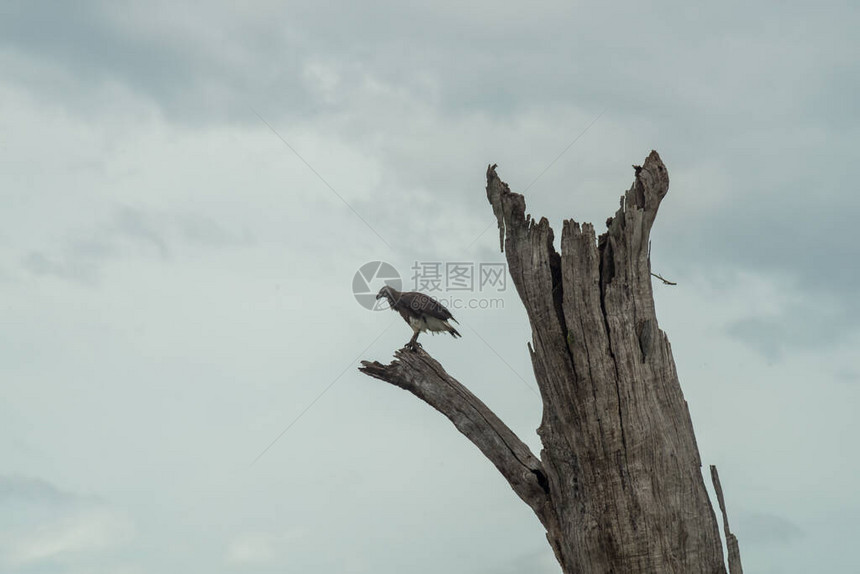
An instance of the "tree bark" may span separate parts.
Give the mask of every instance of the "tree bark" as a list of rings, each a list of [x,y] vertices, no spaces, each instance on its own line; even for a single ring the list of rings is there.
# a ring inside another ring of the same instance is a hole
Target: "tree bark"
[[[363,362],[361,371],[410,391],[444,414],[495,464],[521,499],[533,509],[547,531],[547,537],[565,574],[608,573],[725,573],[719,530],[701,474],[701,463],[686,402],[683,397],[667,337],[658,327],[652,293],[648,237],[660,204],[668,190],[668,173],[657,153],[652,151],[642,166],[635,166],[635,183],[621,198],[621,208],[607,222],[608,230],[597,239],[592,225],[567,220],[563,223],[560,254],[553,249],[553,231],[544,217],[537,222],[525,213],[525,200],[500,180],[493,165],[487,170],[487,195],[498,222],[501,243],[514,284],[527,311],[532,330],[532,343],[528,346],[543,402],[543,418],[538,430],[543,446],[539,460],[490,410],[423,351],[399,351],[392,365]]]

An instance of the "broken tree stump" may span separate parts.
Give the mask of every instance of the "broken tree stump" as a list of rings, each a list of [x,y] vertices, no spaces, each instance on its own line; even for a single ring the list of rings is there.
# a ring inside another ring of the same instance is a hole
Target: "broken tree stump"
[[[653,150],[641,166],[635,166],[634,182],[598,239],[591,224],[564,220],[559,253],[553,248],[554,233],[545,217],[536,221],[526,214],[524,196],[515,193],[498,177],[495,164],[487,169],[487,196],[498,222],[501,247],[506,254],[509,272],[528,314],[533,338],[528,346],[543,405],[543,416],[538,431],[543,447],[539,458],[489,409],[424,351],[398,351],[391,365],[363,361],[360,371],[408,390],[448,417],[497,467],[520,498],[532,508],[547,532],[547,538],[565,574],[628,574],[641,573],[714,574],[726,572],[717,522],[701,474],[701,462],[688,410],[677,375],[669,341],[657,322],[652,292],[649,244],[650,231],[669,184],[667,169]]]

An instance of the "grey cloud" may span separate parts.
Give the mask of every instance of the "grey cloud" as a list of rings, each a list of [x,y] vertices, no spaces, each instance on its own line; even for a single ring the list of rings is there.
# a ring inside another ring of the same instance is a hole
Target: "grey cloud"
[[[81,512],[102,506],[103,502],[94,497],[86,496],[63,490],[48,481],[33,477],[18,475],[0,475],[0,529],[8,534],[15,531],[25,530]],[[0,558],[2,558],[3,545],[0,545]]]
[[[738,518],[736,529],[741,544],[760,545],[767,545],[771,544],[786,545],[793,543],[805,537],[806,533],[798,526],[790,520],[782,516],[768,513],[753,513],[749,514],[741,514]]]
[[[63,243],[52,253],[47,253],[41,250],[32,250],[22,257],[21,266],[25,271],[38,276],[51,276],[79,283],[91,285],[98,281],[102,265],[123,253],[123,240],[152,245],[163,260],[169,252],[165,241],[143,212],[129,208],[121,208],[115,212],[113,220],[93,229],[76,232]]]
[[[849,369],[848,368],[839,370],[835,373],[836,379],[842,382],[850,384],[856,384],[860,383],[860,371],[853,369]]]
[[[816,76],[829,83],[840,100],[854,101],[850,75],[831,75],[844,58],[836,39],[847,24],[826,14],[787,10],[771,15],[780,26],[758,27],[740,6],[712,6],[704,11],[596,8],[583,17],[565,3],[551,3],[528,13],[495,4],[492,10],[460,9],[449,12],[380,9],[376,4],[340,8],[336,14],[308,5],[258,7],[257,12],[234,12],[228,4],[213,4],[208,12],[171,14],[170,26],[160,26],[163,6],[138,13],[130,6],[55,3],[51,9],[24,2],[15,4],[2,36],[9,50],[75,70],[85,91],[94,78],[117,80],[150,97],[177,120],[219,123],[229,117],[257,123],[248,105],[260,106],[260,112],[285,132],[296,121],[322,120],[337,136],[372,150],[383,162],[389,181],[378,190],[387,195],[394,186],[416,198],[461,197],[456,182],[464,179],[451,154],[467,152],[442,140],[457,137],[456,127],[480,116],[494,118],[541,109],[551,116],[575,103],[588,119],[607,109],[605,122],[616,121],[637,133],[659,124],[654,144],[672,165],[690,165],[702,157],[712,157],[731,170],[739,198],[793,186],[828,193],[852,184],[847,168],[857,160],[846,140],[843,152],[812,156],[822,145],[807,140],[830,121],[835,108],[820,104]],[[743,202],[688,224],[678,245],[692,246],[707,236],[709,259],[721,256],[736,264],[791,271],[810,283],[825,277],[843,293],[857,279],[856,266],[834,264],[830,257],[848,249],[844,262],[857,255],[850,242],[840,241],[851,228],[844,205],[823,210],[791,193],[786,205]],[[859,127],[854,115],[841,115],[836,131],[846,137]],[[202,27],[220,31],[220,42],[198,31]],[[833,40],[815,41],[815,31],[825,29]],[[429,130],[417,122],[429,115],[436,118]],[[799,214],[812,215],[802,226],[792,227]],[[127,231],[149,232],[130,219]],[[613,46],[607,49],[604,30],[612,30]],[[663,70],[676,70],[666,85]],[[374,208],[356,203],[363,214]],[[564,172],[564,161],[553,170]]]
[[[13,4],[1,30],[7,48],[71,71],[84,88],[117,80],[156,102],[177,121],[254,121],[247,106],[264,105],[273,114],[294,119],[347,110],[354,95],[369,80],[402,91],[455,117],[464,114],[510,114],[530,109],[569,105],[572,100],[594,112],[605,107],[624,117],[646,117],[692,129],[706,125],[712,130],[755,119],[759,113],[792,113],[811,104],[796,94],[812,91],[809,74],[827,74],[826,67],[810,65],[836,58],[838,46],[806,45],[773,30],[793,30],[804,40],[817,29],[842,29],[846,23],[789,9],[767,15],[781,25],[763,29],[752,25],[745,5],[734,12],[724,4],[699,10],[599,7],[584,11],[563,2],[551,2],[527,11],[495,3],[469,9],[454,3],[431,10],[373,2],[331,10],[319,4],[259,5],[244,12],[227,3],[209,3],[206,11],[175,11],[167,15],[166,6],[157,3],[143,10],[131,4],[69,3],[37,4],[22,2]],[[308,67],[318,62],[332,66],[339,77],[333,100],[323,99],[306,78]],[[666,84],[662,71],[675,70],[671,86]],[[798,64],[807,67],[803,82],[795,72]],[[612,45],[606,46],[607,30],[611,30]],[[768,82],[754,81],[765,74]]]
[[[169,252],[166,241],[164,240],[162,231],[157,228],[161,226],[154,221],[150,215],[139,209],[125,206],[119,209],[115,214],[114,219],[114,223],[119,234],[148,243],[155,247],[162,259],[168,258]]]
[[[169,238],[180,239],[186,242],[212,248],[223,248],[249,245],[255,240],[250,230],[234,231],[207,216],[192,212],[160,212],[127,206],[123,206],[116,209],[113,216],[112,227],[118,235],[152,245],[163,259],[170,257]]]
[[[106,263],[122,256],[128,256],[143,246],[143,252],[137,255],[156,255],[163,260],[170,259],[172,245],[193,245],[211,249],[249,246],[255,239],[250,231],[234,232],[211,218],[192,213],[164,213],[128,206],[115,207],[111,218],[91,229],[77,232],[53,253],[33,249],[21,258],[21,267],[28,272],[40,276],[52,276],[84,284],[93,284],[98,280],[101,268]]]
[[[83,498],[72,493],[61,490],[49,482],[37,478],[18,475],[0,475],[0,504],[17,503],[34,503],[56,505],[61,505],[80,502]]]
[[[20,573],[57,571],[76,566],[92,566],[102,562],[112,549],[131,536],[132,526],[127,519],[101,500],[64,491],[41,479],[18,476],[0,475],[0,551],[0,567],[5,572]]]
[[[189,213],[176,217],[176,225],[185,239],[196,244],[217,248],[252,245],[256,240],[253,233],[247,229],[237,232],[232,231],[213,220],[193,213]]]
[[[852,218],[860,209],[857,196],[836,198],[834,194],[843,185],[841,173],[824,168],[818,190],[809,181],[778,188],[774,181],[764,194],[737,194],[728,205],[685,221],[671,222],[665,232],[668,240],[660,244],[672,266],[682,264],[705,269],[729,266],[781,278],[785,291],[800,294],[797,302],[777,317],[744,319],[730,328],[730,333],[751,344],[773,360],[783,350],[805,347],[827,347],[860,327],[860,305],[856,297],[856,286],[860,281],[860,251]],[[688,194],[694,190],[678,190]]]
[[[749,318],[737,321],[728,327],[727,332],[760,352],[771,361],[780,360],[785,352],[800,349],[829,348],[844,337],[845,333],[858,329],[858,309],[852,305],[837,311],[828,310],[826,305],[817,304],[815,300],[801,302],[777,316]]]
[[[91,95],[111,83],[119,83],[157,103],[166,112],[183,121],[193,121],[209,116],[223,117],[232,109],[241,109],[245,115],[248,102],[240,88],[252,84],[274,91],[279,85],[283,70],[278,70],[272,79],[271,69],[264,65],[249,68],[244,61],[230,63],[229,52],[246,48],[228,34],[223,44],[196,42],[193,33],[198,19],[215,16],[216,12],[167,15],[166,6],[149,5],[145,11],[132,4],[91,2],[36,4],[25,2],[16,2],[9,6],[0,26],[1,45],[14,54],[55,68],[41,83],[46,87],[53,81],[59,81]],[[278,45],[265,42],[255,50],[258,56],[268,53],[285,53]],[[266,32],[264,20],[261,29],[246,37],[253,43],[273,36]],[[297,90],[278,89],[280,102],[288,103]],[[225,26],[230,17],[229,8],[211,23],[217,27]],[[65,101],[74,101],[75,94],[69,94]],[[87,107],[85,99],[78,106]]]
[[[58,258],[39,251],[31,251],[21,258],[20,264],[23,269],[34,275],[41,276],[51,276],[84,284],[91,284],[97,279],[98,264],[87,257],[76,257],[62,256]]]

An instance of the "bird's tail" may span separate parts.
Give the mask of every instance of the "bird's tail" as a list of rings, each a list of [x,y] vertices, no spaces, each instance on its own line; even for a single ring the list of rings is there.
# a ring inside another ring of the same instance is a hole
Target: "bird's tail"
[[[461,335],[456,329],[446,322],[447,331],[455,338],[461,337]]]

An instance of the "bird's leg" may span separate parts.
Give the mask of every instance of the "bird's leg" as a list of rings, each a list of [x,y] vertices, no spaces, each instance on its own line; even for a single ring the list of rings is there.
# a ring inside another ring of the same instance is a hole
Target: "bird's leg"
[[[417,338],[420,332],[421,331],[415,330],[413,336],[410,340],[405,347],[412,351],[416,351],[418,347],[421,347],[420,343],[417,343]]]

